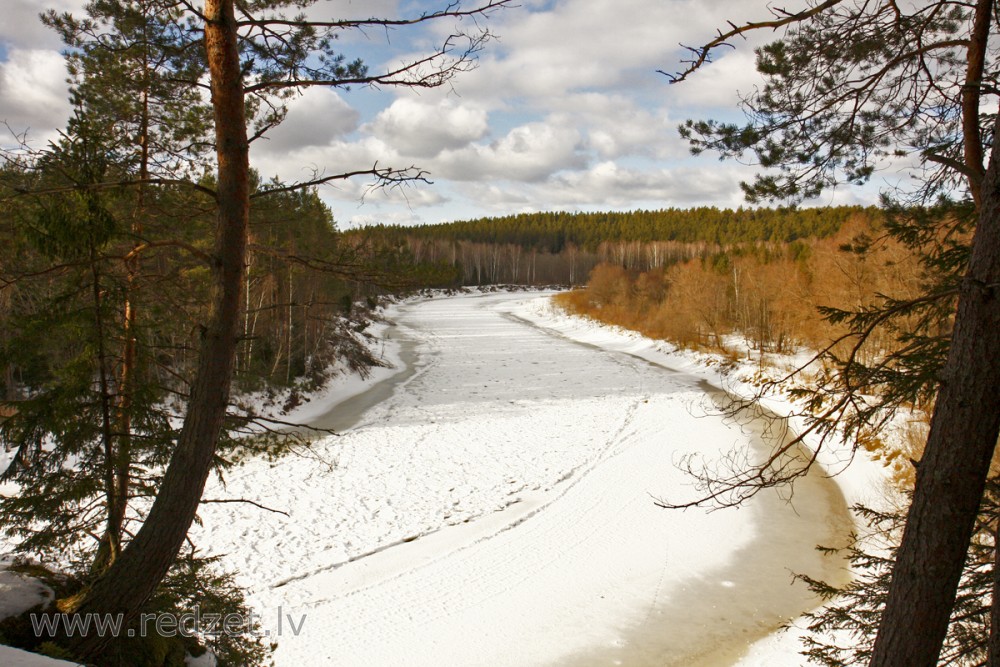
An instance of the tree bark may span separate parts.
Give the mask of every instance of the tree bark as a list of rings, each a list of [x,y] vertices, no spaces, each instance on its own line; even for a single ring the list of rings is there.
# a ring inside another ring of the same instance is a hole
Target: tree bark
[[[113,539],[112,528],[119,501],[115,476],[115,451],[111,412],[111,401],[109,373],[106,347],[106,337],[103,313],[101,279],[96,250],[91,243],[90,252],[90,263],[92,282],[92,303],[94,311],[95,342],[97,346],[98,378],[101,412],[101,453],[103,458],[106,512],[106,529],[99,548],[95,562],[92,566],[92,572],[101,573],[100,563],[109,561],[113,554],[117,555],[119,542]]]
[[[915,489],[871,661],[871,666],[929,667],[936,665],[946,632],[1000,428],[1000,146],[995,141],[985,177],[968,272],[962,286],[950,349],[943,373],[924,456],[918,466]],[[1000,117],[994,128],[1000,130]]]
[[[136,252],[125,260],[126,276],[122,309],[123,343],[116,404],[116,447],[109,447],[108,459],[105,464],[113,470],[110,482],[114,490],[108,491],[106,527],[91,569],[94,574],[102,575],[120,554],[131,483],[133,397],[138,349],[136,326],[138,316],[135,293],[140,267],[140,257]],[[149,134],[150,126],[149,84],[147,80],[143,88],[138,138],[140,149],[139,180],[143,183],[149,179]],[[133,251],[141,245],[147,185],[138,185],[136,205],[132,215]],[[143,72],[149,69],[148,57],[143,59]]]
[[[247,237],[249,202],[249,163],[243,92],[233,0],[205,0],[205,46],[210,74],[218,163],[218,217],[214,271],[216,286],[212,316],[203,333],[198,363],[185,420],[159,492],[143,526],[104,576],[95,582],[76,612],[122,614],[126,621],[135,618],[163,578],[178,554],[193,520],[211,468],[227,406],[238,337]],[[81,658],[98,655],[111,638],[91,636],[69,638],[69,647]]]
[[[990,613],[990,631],[988,643],[986,666],[991,667],[1000,666],[1000,602],[1000,554],[1000,520],[994,527],[994,552],[992,597]]]
[[[982,204],[981,180],[983,176],[983,146],[980,128],[980,102],[984,70],[995,0],[977,0],[967,57],[966,79],[962,89],[962,113],[963,159],[968,172],[967,179],[972,197],[977,207]]]

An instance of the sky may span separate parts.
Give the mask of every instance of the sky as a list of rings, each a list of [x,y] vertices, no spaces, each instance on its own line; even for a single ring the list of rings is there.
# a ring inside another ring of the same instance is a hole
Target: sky
[[[519,0],[519,6],[492,13],[486,25],[498,37],[485,46],[474,70],[460,74],[445,87],[429,90],[394,88],[310,89],[292,102],[285,123],[251,148],[251,163],[263,176],[292,181],[308,180],[315,172],[328,174],[379,167],[420,167],[430,181],[388,191],[371,191],[364,177],[319,189],[341,229],[374,223],[418,224],[549,210],[581,211],[680,208],[704,205],[735,207],[744,204],[739,182],[753,178],[754,167],[708,154],[693,157],[676,129],[686,118],[739,120],[738,100],[761,82],[754,68],[753,47],[775,36],[772,32],[740,40],[686,82],[673,86],[656,70],[677,71],[686,52],[680,45],[701,45],[726,23],[768,18],[767,3],[755,0]],[[0,28],[0,120],[41,146],[64,124],[69,113],[60,41],[36,17],[45,8],[81,13],[83,0],[5,0],[5,18]],[[339,42],[348,58],[362,57],[373,73],[436,45],[457,26],[449,19],[417,28],[344,34]],[[410,16],[443,4],[429,0],[322,0],[308,10],[313,17]],[[900,178],[889,168],[863,189],[844,186],[806,205],[875,203],[878,193]],[[805,2],[790,0],[782,6],[792,10]]]

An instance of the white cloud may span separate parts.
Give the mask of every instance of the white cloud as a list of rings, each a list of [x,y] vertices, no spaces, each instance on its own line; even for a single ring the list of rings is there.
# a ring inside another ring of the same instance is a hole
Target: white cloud
[[[717,60],[680,85],[672,86],[656,70],[682,69],[683,45],[700,45],[731,19],[737,23],[768,18],[766,6],[737,0],[522,0],[517,7],[493,14],[486,25],[501,38],[488,44],[477,70],[461,74],[442,89],[417,91],[395,88],[336,90],[313,88],[292,102],[287,121],[251,148],[252,162],[265,178],[276,175],[288,181],[306,181],[314,176],[383,166],[426,168],[435,184],[367,196],[364,209],[356,209],[370,179],[358,178],[321,189],[341,220],[373,214],[380,219],[434,220],[531,210],[741,203],[738,181],[752,177],[752,170],[730,163],[715,163],[710,157],[692,160],[675,126],[686,117],[733,118],[737,91],[751,93],[755,82],[753,46],[781,36],[765,32],[717,52]],[[7,60],[0,63],[0,119],[41,130],[62,127],[69,112],[63,66],[55,36],[34,18],[41,6],[29,0],[9,0],[0,36],[7,50]],[[373,67],[436,47],[456,26],[450,18],[411,29],[344,33],[339,45],[349,58],[360,55]],[[431,6],[430,0],[331,0],[308,7],[309,17],[359,18],[412,15]],[[52,4],[79,12],[84,0],[48,0]],[[789,12],[803,6],[806,0],[786,0]],[[848,195],[843,189],[833,196],[839,201]]]
[[[556,116],[561,124],[578,128],[587,135],[587,145],[603,160],[633,155],[661,158],[675,157],[687,154],[686,147],[679,141],[674,122],[667,110],[655,107],[644,108],[625,95],[591,92],[568,95],[553,102],[552,108],[560,113]]]
[[[504,137],[487,145],[475,144],[456,151],[445,151],[430,167],[435,175],[459,181],[499,178],[520,181],[539,181],[560,170],[579,167],[586,163],[586,156],[581,152],[582,139],[579,131],[575,128],[552,122],[533,122],[514,128]]]
[[[659,69],[670,71],[680,66],[684,51],[680,44],[696,45],[711,39],[719,26],[725,26],[728,19],[765,18],[769,14],[762,8],[747,9],[747,3],[735,0],[652,2],[645,0],[562,0],[546,11],[527,12],[514,9],[499,13],[493,23],[501,39],[486,52],[479,70],[463,78],[457,86],[462,93],[500,100],[521,97],[541,105],[570,92],[600,89],[635,92],[638,88],[666,90],[667,79],[655,71]]]
[[[696,204],[700,202],[732,202],[733,191],[741,176],[746,179],[747,174],[737,175],[738,170],[728,166],[721,166],[701,168],[645,169],[628,169],[610,161],[598,164],[588,170],[557,175],[546,186],[547,194],[554,202],[577,205],[594,204],[609,208],[614,207],[634,206],[637,202],[661,202],[661,206],[676,206]]]
[[[457,149],[485,136],[488,131],[487,112],[468,105],[460,106],[452,100],[446,99],[433,104],[428,104],[416,99],[404,97],[397,100],[376,116],[369,129],[375,136],[401,153],[418,158],[434,157],[446,149]]]
[[[732,110],[736,109],[741,97],[749,95],[755,87],[763,85],[763,78],[757,73],[755,55],[751,48],[743,48],[735,51],[725,52],[715,61],[705,66],[689,79],[679,84],[669,86],[667,93],[668,100],[672,105],[685,107],[708,108],[714,107]]]
[[[359,124],[360,114],[346,103],[335,91],[327,88],[315,87],[306,90],[301,96],[290,103],[288,114],[284,122],[266,134],[266,139],[261,140],[260,150],[271,153],[286,152],[309,146],[326,144],[338,137],[348,134],[356,129]]]
[[[400,205],[408,209],[438,206],[448,201],[447,197],[432,185],[421,182],[407,182],[382,188],[373,178],[362,176],[327,187],[322,187],[319,192],[326,198],[347,202],[363,203],[367,207],[390,212]],[[397,205],[387,209],[383,207],[387,205]]]
[[[0,24],[0,42],[10,49],[25,48],[57,50],[63,45],[57,33],[43,24],[40,19],[40,14],[44,11],[51,9],[59,13],[69,12],[78,17],[82,17],[86,0],[48,0],[41,2],[34,0],[4,0],[3,11],[3,20]]]
[[[394,17],[399,15],[399,0],[326,0],[307,8],[307,16],[317,21],[323,18],[352,19],[363,19],[373,17]]]
[[[33,143],[50,139],[54,136],[53,130],[64,127],[71,111],[66,80],[67,74],[64,58],[54,51],[16,48],[10,51],[6,62],[0,62],[0,119],[5,120],[16,133],[29,129],[28,138]]]
[[[470,183],[461,188],[463,194],[469,199],[495,210],[511,210],[519,212],[527,208],[532,208],[533,198],[526,193],[510,187],[504,187],[491,183]]]
[[[310,180],[318,176],[330,175],[374,168],[377,162],[380,167],[391,167],[399,168],[410,165],[379,140],[368,138],[357,141],[348,141],[341,139],[335,139],[327,144],[305,146],[284,152],[258,151],[251,150],[251,164],[263,175],[267,177],[276,175],[288,181],[299,181]]]

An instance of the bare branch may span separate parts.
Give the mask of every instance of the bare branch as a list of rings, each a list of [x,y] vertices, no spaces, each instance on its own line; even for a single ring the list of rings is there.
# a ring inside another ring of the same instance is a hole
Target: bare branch
[[[460,9],[461,2],[452,2],[443,10],[425,13],[413,18],[401,19],[370,18],[361,20],[321,21],[309,21],[277,18],[265,19],[249,19],[237,22],[240,27],[252,26],[256,27],[269,26],[281,26],[301,28],[353,29],[362,29],[368,27],[382,27],[386,28],[410,26],[450,17],[455,18],[482,16],[501,8],[514,8],[518,6],[511,0],[491,0],[472,9],[464,10]]]
[[[244,503],[254,506],[263,510],[283,515],[290,518],[290,514],[284,511],[268,507],[252,500],[241,498],[234,498],[232,499],[203,499],[199,502],[203,504],[212,503]]]
[[[482,44],[489,37],[489,33],[484,33],[476,38],[470,38],[470,43],[460,55],[454,57],[454,61],[449,63],[437,62],[451,55],[454,48],[453,41],[458,35],[451,35],[438,50],[417,60],[405,63],[396,68],[377,75],[342,78],[323,78],[307,79],[295,78],[283,80],[264,81],[245,87],[245,93],[252,94],[264,91],[277,91],[321,86],[330,87],[342,87],[354,85],[372,85],[400,86],[420,88],[432,88],[440,86],[465,66],[471,67],[469,60],[470,56],[481,48]],[[427,71],[423,70],[423,66],[432,66]]]
[[[735,36],[744,36],[749,32],[762,29],[777,30],[788,25],[803,22],[842,2],[844,0],[826,0],[817,6],[798,12],[792,13],[782,9],[772,11],[778,18],[770,21],[750,22],[740,25],[729,22],[730,30],[725,32],[719,31],[717,37],[703,46],[699,47],[685,47],[694,54],[693,59],[685,62],[690,64],[683,72],[671,74],[661,70],[656,71],[667,76],[670,83],[678,83],[685,80],[688,76],[705,64],[711,62],[711,51],[720,46],[733,46],[727,42]]]
[[[346,180],[353,177],[366,175],[375,177],[378,181],[376,187],[393,187],[406,182],[418,181],[430,183],[426,178],[426,172],[413,167],[403,169],[379,168],[377,163],[370,169],[342,173],[315,178],[308,181],[260,190],[250,195],[251,199],[263,197],[270,195],[300,190],[338,180]]]
[[[113,182],[93,183],[80,183],[71,185],[38,189],[38,190],[9,186],[6,186],[16,194],[0,197],[0,201],[7,201],[24,196],[49,195],[70,192],[99,191],[127,187],[136,187],[144,185],[177,185],[187,187],[203,193],[215,199],[217,195],[215,190],[186,179],[152,178],[150,179],[133,179]]]
[[[818,415],[809,415],[807,427],[791,438],[780,437],[780,444],[771,451],[762,463],[752,464],[747,461],[736,461],[733,451],[723,461],[725,472],[721,475],[706,464],[696,471],[689,460],[685,471],[694,478],[704,493],[693,500],[681,503],[673,503],[660,499],[655,502],[660,507],[671,509],[683,509],[708,506],[718,508],[738,506],[764,489],[786,485],[807,474],[817,458],[827,436],[826,425],[856,404],[860,389],[852,383],[850,373],[846,370],[840,375],[845,391],[831,406]],[[890,319],[914,307],[957,295],[960,290],[950,289],[927,294],[917,298],[899,302],[881,312],[860,330],[842,335],[783,377],[766,382],[755,396],[743,400],[729,395],[730,404],[723,410],[723,414],[732,418],[752,418],[781,419],[776,415],[767,416],[758,402],[766,393],[803,373],[815,362],[828,355],[844,340],[857,337],[844,363],[845,369],[854,366],[863,346],[877,328]],[[793,467],[796,458],[793,452],[806,438],[815,433],[820,433],[820,442],[814,447],[808,447],[812,454],[800,467]],[[997,286],[987,285],[983,288],[993,288]]]

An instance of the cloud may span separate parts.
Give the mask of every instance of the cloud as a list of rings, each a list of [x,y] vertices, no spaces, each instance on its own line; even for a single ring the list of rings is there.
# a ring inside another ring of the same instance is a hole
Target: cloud
[[[553,200],[562,204],[596,204],[608,207],[634,206],[636,202],[662,202],[662,206],[688,205],[703,202],[731,202],[734,189],[740,178],[733,167],[675,168],[633,169],[622,167],[614,162],[609,161],[600,163],[585,171],[561,174],[553,178],[546,188]]]
[[[363,19],[371,17],[395,17],[399,15],[399,0],[326,0],[324,2],[308,7],[306,15],[310,18],[316,20],[333,17],[340,19]]]
[[[378,114],[368,129],[375,136],[401,153],[418,158],[434,157],[447,149],[454,150],[462,147],[485,136],[489,129],[486,111],[469,106],[460,106],[452,100],[445,99],[431,105],[411,98],[400,98]]]
[[[560,170],[579,167],[586,163],[586,156],[581,152],[582,138],[578,129],[553,122],[533,122],[513,128],[505,137],[486,145],[474,144],[460,150],[443,152],[430,167],[435,175],[459,181],[499,178],[520,181],[539,181]]]
[[[754,52],[749,47],[725,53],[715,61],[705,66],[685,82],[669,86],[669,102],[674,106],[704,109],[714,107],[735,111],[742,97],[750,94],[755,88],[763,85],[763,78],[756,72],[756,60]]]
[[[536,210],[533,205],[533,199],[524,192],[490,183],[469,183],[462,190],[463,194],[468,198],[475,201],[479,204],[497,210],[515,210],[519,212],[526,210]]]
[[[579,128],[587,135],[587,145],[600,159],[610,159],[632,155],[660,158],[677,157],[687,154],[687,148],[679,140],[675,126],[667,110],[651,105],[647,108],[641,107],[636,101],[624,95],[589,92],[568,95],[553,101],[552,109],[559,112],[552,117],[561,124]]]
[[[283,152],[251,150],[251,164],[265,177],[277,176],[289,182],[301,182],[324,176],[370,169],[374,166],[400,168],[407,167],[411,164],[382,142],[370,137],[355,141],[336,139],[324,145],[310,145]]]
[[[358,128],[360,114],[343,100],[336,92],[330,89],[317,87],[308,89],[298,98],[289,103],[288,115],[283,123],[266,134],[266,139],[262,141],[260,150],[271,153],[287,152],[310,146],[327,144],[336,138],[350,133]]]
[[[338,181],[328,186],[321,186],[319,192],[323,198],[347,202],[354,202],[378,209],[387,204],[394,205],[402,205],[409,209],[425,207],[439,206],[449,200],[442,191],[429,184],[421,182],[408,182],[381,188],[373,178],[362,176],[346,181]]]
[[[26,48],[58,50],[62,45],[61,39],[55,31],[45,26],[41,21],[39,16],[44,11],[51,9],[59,13],[69,12],[78,17],[83,16],[86,0],[48,0],[41,2],[34,0],[5,0],[3,8],[4,18],[0,25],[0,43],[10,49]]]
[[[723,165],[703,167],[663,168],[625,168],[610,160],[582,170],[562,172],[542,182],[532,183],[508,183],[503,185],[476,183],[463,184],[456,187],[462,196],[475,202],[476,206],[489,209],[495,214],[543,210],[599,210],[696,206],[700,205],[737,206],[743,203],[737,183],[752,176],[751,170],[737,166]]]
[[[602,89],[633,93],[638,89],[667,89],[667,79],[655,70],[673,70],[686,55],[680,44],[699,44],[712,38],[717,28],[726,25],[727,19],[760,18],[769,14],[760,7],[748,12],[746,3],[735,0],[651,2],[645,0],[561,0],[546,10],[527,12],[514,9],[498,13],[490,25],[501,39],[489,47],[478,70],[462,78],[456,86],[462,94],[493,99],[499,106],[512,97],[523,98],[529,104],[543,105],[568,93]]]
[[[737,0],[522,0],[517,7],[492,14],[487,26],[501,38],[488,43],[475,70],[461,74],[442,89],[416,91],[397,88],[310,89],[291,102],[288,120],[251,148],[253,164],[265,178],[276,175],[290,182],[376,166],[401,168],[415,165],[428,171],[434,184],[366,196],[364,210],[356,208],[371,179],[357,178],[320,189],[341,220],[374,214],[378,219],[437,220],[530,210],[717,204],[741,204],[738,182],[752,177],[752,170],[735,164],[692,159],[676,131],[677,122],[689,117],[735,118],[737,90],[748,94],[760,80],[754,71],[753,47],[776,36],[769,31],[716,53],[716,59],[681,85],[672,86],[655,70],[677,71],[687,54],[679,44],[700,45],[731,19],[736,23],[769,18],[768,8]],[[30,0],[10,0],[5,7],[7,19],[0,29],[8,60],[0,63],[0,118],[41,131],[64,126],[69,110],[58,38],[34,18],[40,6]],[[437,47],[454,30],[456,22],[448,18],[411,29],[345,32],[338,43],[348,57],[362,56],[373,68]],[[430,4],[397,0],[331,0],[306,9],[315,18],[357,18],[412,15]],[[51,0],[47,3],[79,14],[85,0]],[[786,0],[789,12],[805,6],[806,0]]]
[[[33,143],[53,138],[55,129],[64,127],[70,115],[71,106],[68,100],[67,71],[63,57],[54,51],[16,48],[9,51],[8,59],[0,64],[0,119],[5,120],[15,132],[30,130],[28,137]]]
[[[736,165],[670,168],[654,166],[625,168],[609,160],[581,170],[560,172],[543,181],[530,183],[509,181],[494,183],[482,181],[445,185],[453,191],[448,200],[468,218],[550,210],[567,210],[571,211],[702,206],[738,207],[744,203],[737,183],[752,177],[752,170]]]

